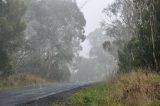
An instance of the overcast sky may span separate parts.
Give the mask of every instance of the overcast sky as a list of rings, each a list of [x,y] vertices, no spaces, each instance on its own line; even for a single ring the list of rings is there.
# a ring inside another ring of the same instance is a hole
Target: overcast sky
[[[87,22],[86,29],[85,27],[86,33],[87,34],[88,34],[98,27],[99,27],[99,24],[101,20],[102,22],[104,15],[102,14],[102,10],[106,7],[108,7],[106,6],[114,1],[115,0],[81,0],[77,0],[77,2],[80,8],[86,1],[87,1],[87,3],[81,10],[84,14],[85,18]]]
[[[81,9],[81,10],[83,13],[87,22],[86,27],[85,26],[86,35],[87,35],[91,32],[93,31],[100,26],[100,23],[104,18],[103,19],[104,15],[103,16],[102,11],[106,6],[107,8],[107,5],[111,4],[114,0],[77,0],[78,6],[80,7],[87,1],[87,4],[82,8]],[[83,51],[80,52],[80,55],[85,57],[89,57],[90,45],[88,41],[86,40],[83,44],[82,42]]]

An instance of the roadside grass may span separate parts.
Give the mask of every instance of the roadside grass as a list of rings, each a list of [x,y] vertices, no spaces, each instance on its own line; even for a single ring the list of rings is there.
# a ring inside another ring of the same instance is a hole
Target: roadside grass
[[[156,74],[158,73],[153,73],[145,71],[141,69],[137,69],[139,70],[130,71],[132,72],[116,75],[115,77],[109,81],[105,83],[99,84],[93,87],[91,87],[87,89],[85,89],[77,93],[70,98],[63,102],[58,102],[53,105],[56,106],[160,106],[160,75]]]
[[[6,78],[0,78],[0,89],[7,88],[13,88],[20,87],[31,86],[38,85],[43,84],[41,85],[46,84],[54,83],[50,81],[44,79],[39,76],[32,74],[15,74],[17,75],[12,75]]]

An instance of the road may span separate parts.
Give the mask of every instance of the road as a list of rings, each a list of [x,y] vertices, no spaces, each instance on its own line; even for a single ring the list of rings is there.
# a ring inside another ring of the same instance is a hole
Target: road
[[[91,84],[89,83],[67,83],[65,84],[57,84],[42,86],[30,87],[20,88],[12,89],[0,90],[0,106],[16,106],[18,105],[27,103],[35,101],[52,96],[65,92],[69,92],[73,90],[82,88],[83,87],[88,86]]]

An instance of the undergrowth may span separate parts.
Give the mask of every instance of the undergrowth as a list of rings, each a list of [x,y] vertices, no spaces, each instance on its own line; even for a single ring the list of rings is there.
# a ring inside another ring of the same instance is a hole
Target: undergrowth
[[[48,84],[52,82],[50,81],[48,81],[44,79],[39,76],[31,74],[15,74],[17,75],[12,75],[8,77],[4,78],[0,78],[0,86],[1,90],[3,88],[10,88],[21,87],[30,86],[42,84]]]
[[[160,106],[160,76],[159,74],[146,71],[146,70],[139,69],[137,70],[135,72],[135,70],[128,73],[114,75],[116,76],[111,80],[105,83],[102,83],[90,88],[86,89],[83,90],[77,93],[70,98],[69,98],[65,101],[58,102],[53,105],[56,106]]]

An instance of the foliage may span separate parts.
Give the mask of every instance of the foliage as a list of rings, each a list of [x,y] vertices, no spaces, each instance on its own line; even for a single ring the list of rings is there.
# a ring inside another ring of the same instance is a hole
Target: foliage
[[[65,81],[70,79],[70,72],[73,62],[73,58],[78,55],[78,51],[81,49],[80,44],[85,38],[84,33],[84,27],[86,23],[83,15],[77,5],[75,1],[57,0],[30,0],[26,1],[20,0],[0,0],[0,76],[6,77],[14,72],[17,73],[30,73],[37,74],[43,77],[50,79],[57,80],[61,80]]]
[[[18,0],[5,0],[7,1],[0,0],[0,75],[8,75],[12,73],[13,73],[14,67],[14,61],[13,57],[14,53],[16,53],[21,45],[24,39],[24,35],[23,32],[25,28],[25,24],[23,20],[23,17],[25,13],[25,6],[23,2]]]
[[[25,19],[27,23],[26,35],[27,41],[28,39],[28,44],[31,49],[29,51],[23,51],[27,53],[28,54],[24,56],[23,61],[19,64],[18,68],[18,72],[24,72],[26,71],[38,74],[49,79],[66,81],[70,79],[70,69],[72,65],[72,59],[76,56],[78,55],[78,51],[80,50],[80,44],[84,39],[84,32],[85,20],[83,15],[80,11],[76,3],[77,2],[72,1],[60,0],[46,0],[38,1],[32,0],[26,4],[28,4],[28,6]]]
[[[116,0],[115,3],[114,3],[104,10],[104,13],[107,14],[112,15],[110,16],[114,18],[111,21],[112,23],[108,25],[108,22],[105,26],[107,33],[107,35],[110,35],[115,36],[115,42],[119,42],[120,40],[120,43],[115,43],[111,44],[117,46],[113,48],[117,48],[118,54],[117,58],[118,56],[119,66],[120,70],[126,70],[138,67],[143,67],[151,69],[159,70],[160,56],[159,54],[160,48],[159,44],[160,42],[159,32],[160,18],[159,14],[160,10],[159,6],[160,2],[157,0],[152,0],[148,1],[144,0],[138,1],[140,0],[127,0],[129,1]]]
[[[77,70],[77,71],[72,78],[72,81],[98,81],[103,80],[111,76],[111,74],[114,74],[113,70],[116,70],[117,66],[114,60],[114,58],[111,53],[106,53],[104,52],[102,44],[107,38],[105,34],[103,34],[104,30],[100,28],[97,28],[97,29],[90,33],[86,38],[86,42],[88,42],[90,47],[87,47],[90,49],[89,54],[89,58],[83,57],[84,56],[77,57],[75,61],[76,61],[75,66],[75,70]]]
[[[118,50],[122,50],[124,46],[132,37],[135,32],[134,33],[135,25],[135,20],[134,16],[131,11],[133,10],[132,5],[132,0],[127,0],[123,1],[121,0],[117,0],[112,4],[108,6],[108,7],[103,10],[103,12],[105,16],[106,17],[104,22],[102,22],[102,28],[104,28],[107,36],[112,38],[112,40],[110,42],[107,38],[105,42],[104,40],[103,47],[106,52],[108,52],[114,56],[115,60],[115,62],[119,61]]]
[[[146,67],[152,69],[159,70],[160,56],[159,58],[160,45],[159,47],[160,42],[159,31],[160,18],[159,14],[160,10],[159,6],[160,2],[158,0],[152,1],[134,1],[136,14],[137,18],[136,27],[136,34],[134,38],[127,44],[127,48],[124,48],[124,54],[122,54],[122,51],[119,55],[120,59],[120,64],[124,62],[123,59],[126,59],[126,62],[124,63],[130,63],[131,67]],[[124,66],[125,68],[125,65],[121,66],[119,66],[123,69]],[[123,58],[123,56],[129,57],[128,58]],[[143,8],[139,6],[143,5]],[[127,67],[129,66],[126,64],[126,68]],[[141,12],[138,11],[140,10]]]
[[[0,78],[0,89],[7,88],[13,88],[29,86],[37,86],[42,85],[40,86],[53,83],[53,80],[52,82],[45,79],[41,77],[30,73],[31,74],[27,73],[24,73],[26,74],[22,74],[10,75],[9,77],[5,78]]]

